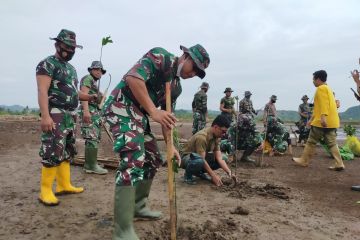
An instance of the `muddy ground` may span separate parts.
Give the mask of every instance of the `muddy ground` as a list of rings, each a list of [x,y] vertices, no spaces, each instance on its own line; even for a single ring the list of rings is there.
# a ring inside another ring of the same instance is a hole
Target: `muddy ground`
[[[332,172],[326,169],[332,160],[319,148],[310,167],[306,169],[294,166],[289,155],[272,157],[264,156],[268,167],[258,168],[251,165],[239,163],[235,173],[240,181],[233,189],[225,178],[223,187],[217,187],[200,179],[195,187],[182,183],[183,169],[176,176],[178,220],[178,239],[205,239],[209,240],[240,239],[360,239],[360,204],[355,204],[360,198],[360,193],[349,190],[352,184],[360,184],[360,158],[346,162],[346,170],[342,172]],[[86,175],[79,166],[72,166],[72,177],[74,185],[85,187],[86,191],[82,194],[59,197],[61,202],[58,207],[46,207],[38,203],[41,164],[38,155],[40,130],[38,121],[29,119],[22,121],[2,118],[0,122],[0,185],[1,189],[0,200],[0,239],[111,239],[113,214],[114,169],[107,176]],[[169,239],[167,186],[166,169],[162,167],[155,179],[150,198],[150,206],[163,211],[164,219],[157,221],[135,221],[136,231],[141,239]],[[102,147],[100,156],[112,156],[110,143],[104,133]],[[181,136],[187,139],[190,135],[191,127],[186,123],[180,127]],[[297,146],[294,150],[295,155],[300,155],[302,148]],[[159,131],[158,126],[154,126],[155,133]],[[217,172],[225,177],[222,171]],[[80,148],[79,154],[83,155]]]

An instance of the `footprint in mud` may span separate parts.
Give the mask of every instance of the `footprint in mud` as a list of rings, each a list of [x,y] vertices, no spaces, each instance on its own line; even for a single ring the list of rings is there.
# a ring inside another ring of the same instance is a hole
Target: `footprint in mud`
[[[237,207],[233,210],[230,211],[231,214],[246,215],[250,214],[249,213],[249,210],[246,209],[240,206]]]

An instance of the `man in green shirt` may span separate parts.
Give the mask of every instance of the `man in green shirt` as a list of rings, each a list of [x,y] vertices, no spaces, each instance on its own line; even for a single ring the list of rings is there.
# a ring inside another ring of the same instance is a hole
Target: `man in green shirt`
[[[220,102],[220,108],[221,114],[226,116],[227,117],[232,121],[233,119],[233,115],[237,114],[235,112],[234,106],[235,102],[234,97],[231,97],[231,95],[233,91],[230,87],[227,87],[224,92],[225,93],[225,97],[222,98]]]
[[[211,180],[215,185],[219,186],[223,185],[221,179],[214,171],[214,170],[221,168],[230,176],[232,176],[231,171],[227,165],[227,157],[220,152],[220,144],[221,136],[225,134],[230,126],[231,123],[229,118],[224,115],[218,115],[213,121],[211,126],[200,131],[191,137],[185,146],[181,155],[182,159],[181,167],[185,170],[184,181],[189,184],[195,184],[193,177],[194,175],[204,179]],[[211,179],[205,174],[206,172],[210,175]]]

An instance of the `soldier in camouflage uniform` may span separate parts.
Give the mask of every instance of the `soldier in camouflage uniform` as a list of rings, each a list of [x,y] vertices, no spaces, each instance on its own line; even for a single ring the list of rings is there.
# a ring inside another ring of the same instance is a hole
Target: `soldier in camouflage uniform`
[[[299,136],[298,143],[301,143],[303,140],[305,144],[306,142],[310,132],[310,129],[306,127],[308,121],[311,117],[311,109],[308,103],[308,99],[309,99],[306,94],[300,99],[304,102],[303,103],[299,105],[298,112],[300,116],[300,120],[299,121],[295,123],[299,130],[299,132],[298,130]]]
[[[256,124],[253,115],[250,113],[244,114],[240,113],[237,118],[238,119],[237,123],[232,124],[227,133],[229,139],[222,140],[221,145],[221,151],[233,155],[235,150],[244,150],[243,154],[240,160],[246,162],[254,163],[255,161],[249,157],[261,144],[263,140],[260,133],[256,128]],[[237,147],[235,146],[237,142]]]
[[[109,172],[97,164],[98,145],[101,139],[101,129],[102,121],[100,111],[98,107],[98,101],[94,101],[88,102],[82,100],[79,113],[81,122],[81,134],[85,141],[85,160],[84,169],[86,173],[105,174]],[[101,96],[98,88],[97,83],[105,72],[107,71],[103,69],[102,63],[99,61],[93,61],[91,65],[88,69],[89,74],[83,77],[80,82],[80,90],[84,93],[89,94],[93,94]]]
[[[257,113],[253,107],[253,104],[251,98],[250,100],[252,93],[249,91],[245,91],[244,98],[240,101],[239,106],[239,112],[243,114],[251,114],[257,115]]]
[[[193,115],[193,122],[192,133],[193,135],[204,128],[205,128],[206,124],[207,114],[207,94],[206,94],[209,88],[209,84],[207,82],[203,82],[201,86],[200,85],[200,89],[194,96],[194,98],[192,103]]]
[[[290,136],[281,119],[278,118],[277,115],[275,104],[277,100],[277,95],[272,95],[269,102],[265,106],[264,111],[264,115],[263,120],[266,131],[266,139],[270,144],[274,152],[282,154],[285,153],[288,148],[291,144]]]
[[[234,106],[235,102],[234,97],[231,97],[231,95],[233,91],[229,86],[228,88],[226,88],[224,92],[227,95],[221,99],[220,104],[220,110],[222,115],[224,115],[229,118],[230,121],[233,121],[233,115],[236,115]]]
[[[57,194],[71,193],[82,193],[84,188],[72,186],[70,179],[70,160],[76,154],[75,141],[76,110],[79,99],[86,101],[96,99],[96,95],[89,95],[77,91],[77,86],[78,82],[76,70],[69,62],[73,56],[77,47],[83,48],[76,44],[76,36],[74,32],[62,29],[56,38],[50,38],[56,41],[55,46],[56,51],[55,55],[50,56],[41,61],[37,66],[36,71],[36,76],[38,88],[38,99],[41,115],[41,128],[43,132],[41,136],[41,145],[39,154],[42,159],[41,190],[40,192],[39,201],[46,205],[56,205],[60,203],[52,191],[52,187],[55,177],[57,182],[56,191]]]
[[[127,72],[108,98],[103,108],[103,113],[114,139],[114,151],[120,155],[120,162],[116,174],[114,217],[114,226],[113,239],[138,239],[133,227],[133,217],[138,217],[152,219],[159,219],[162,213],[149,210],[146,206],[147,199],[149,195],[152,182],[158,168],[163,162],[155,138],[151,132],[148,116],[162,125],[165,141],[167,137],[166,132],[175,125],[176,119],[174,115],[157,108],[160,107],[165,108],[165,82],[171,83],[173,110],[177,98],[181,92],[180,78],[187,79],[197,75],[201,78],[205,78],[205,70],[210,62],[209,55],[201,45],[198,44],[190,48],[180,46],[184,53],[181,57],[177,57],[162,48],[153,48],[148,52]],[[180,162],[180,155],[173,146],[174,157]]]

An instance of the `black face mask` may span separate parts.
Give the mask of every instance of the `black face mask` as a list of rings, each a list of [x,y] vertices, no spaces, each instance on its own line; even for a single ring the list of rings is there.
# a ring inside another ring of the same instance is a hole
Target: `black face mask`
[[[62,59],[66,61],[70,61],[73,57],[75,53],[75,51],[70,51],[61,47],[62,46],[58,46],[57,52]],[[63,56],[63,53],[66,53],[66,57]]]
[[[276,100],[271,100],[272,103],[276,103]]]

